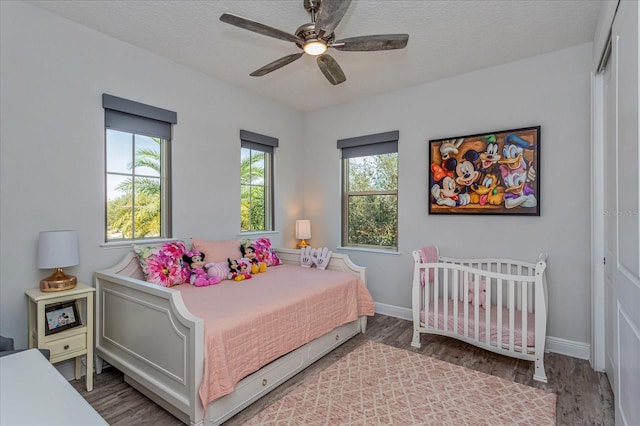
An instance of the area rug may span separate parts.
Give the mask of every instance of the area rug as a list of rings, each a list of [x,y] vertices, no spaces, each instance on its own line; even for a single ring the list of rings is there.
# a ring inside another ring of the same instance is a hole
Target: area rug
[[[308,378],[292,391],[248,421],[247,425],[465,425],[555,425],[557,395],[409,351],[374,342],[367,341],[332,365]]]

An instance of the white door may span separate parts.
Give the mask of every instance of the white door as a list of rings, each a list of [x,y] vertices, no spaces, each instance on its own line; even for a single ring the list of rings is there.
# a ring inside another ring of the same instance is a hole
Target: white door
[[[640,197],[639,108],[638,61],[639,37],[638,28],[639,14],[638,1],[621,1],[612,26],[612,54],[605,76],[605,137],[604,150],[605,256],[605,332],[606,352],[605,367],[614,392],[617,425],[640,425]]]

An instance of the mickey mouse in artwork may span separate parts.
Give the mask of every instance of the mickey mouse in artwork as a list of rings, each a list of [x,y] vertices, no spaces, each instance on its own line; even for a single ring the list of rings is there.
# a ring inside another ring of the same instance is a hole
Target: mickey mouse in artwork
[[[205,269],[204,253],[197,250],[187,251],[183,256],[183,260],[189,266],[191,273],[190,279],[189,283],[198,287],[213,285],[221,282],[221,278],[216,276],[209,276]]]
[[[468,150],[463,155],[463,160],[456,165],[455,170],[455,180],[457,184],[461,186],[459,198],[459,205],[466,205],[470,203],[470,193],[469,193],[473,186],[477,187],[480,174],[476,168],[475,162],[479,159],[479,153],[473,150]]]

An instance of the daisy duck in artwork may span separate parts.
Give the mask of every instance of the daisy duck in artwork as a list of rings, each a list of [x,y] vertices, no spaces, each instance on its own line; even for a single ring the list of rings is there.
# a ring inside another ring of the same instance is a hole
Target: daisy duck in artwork
[[[534,181],[536,176],[536,171],[531,163],[528,168],[524,155],[524,150],[531,150],[535,148],[535,144],[531,145],[525,140],[514,134],[507,134],[504,139],[503,158],[498,161],[500,173],[506,187],[504,197],[504,204],[507,209],[520,206],[527,208],[534,207],[538,204],[535,195],[535,190],[530,186],[529,182]]]

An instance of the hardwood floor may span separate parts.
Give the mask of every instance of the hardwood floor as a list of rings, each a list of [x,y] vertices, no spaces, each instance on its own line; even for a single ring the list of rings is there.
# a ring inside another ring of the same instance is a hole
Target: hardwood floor
[[[545,365],[548,378],[548,384],[533,381],[533,363],[515,359],[492,353],[453,339],[441,336],[422,336],[422,348],[418,350],[410,346],[412,334],[412,322],[378,314],[369,319],[367,333],[355,337],[241,412],[226,422],[225,426],[240,425],[288,392],[310,375],[325,368],[367,339],[416,352],[482,372],[556,393],[557,397],[557,425],[614,425],[614,404],[612,392],[606,375],[592,371],[588,361],[551,353],[545,355]],[[105,419],[110,425],[182,425],[180,421],[124,382],[122,373],[113,368],[108,368],[94,378],[94,390],[88,393],[84,388],[84,379],[70,382]]]

